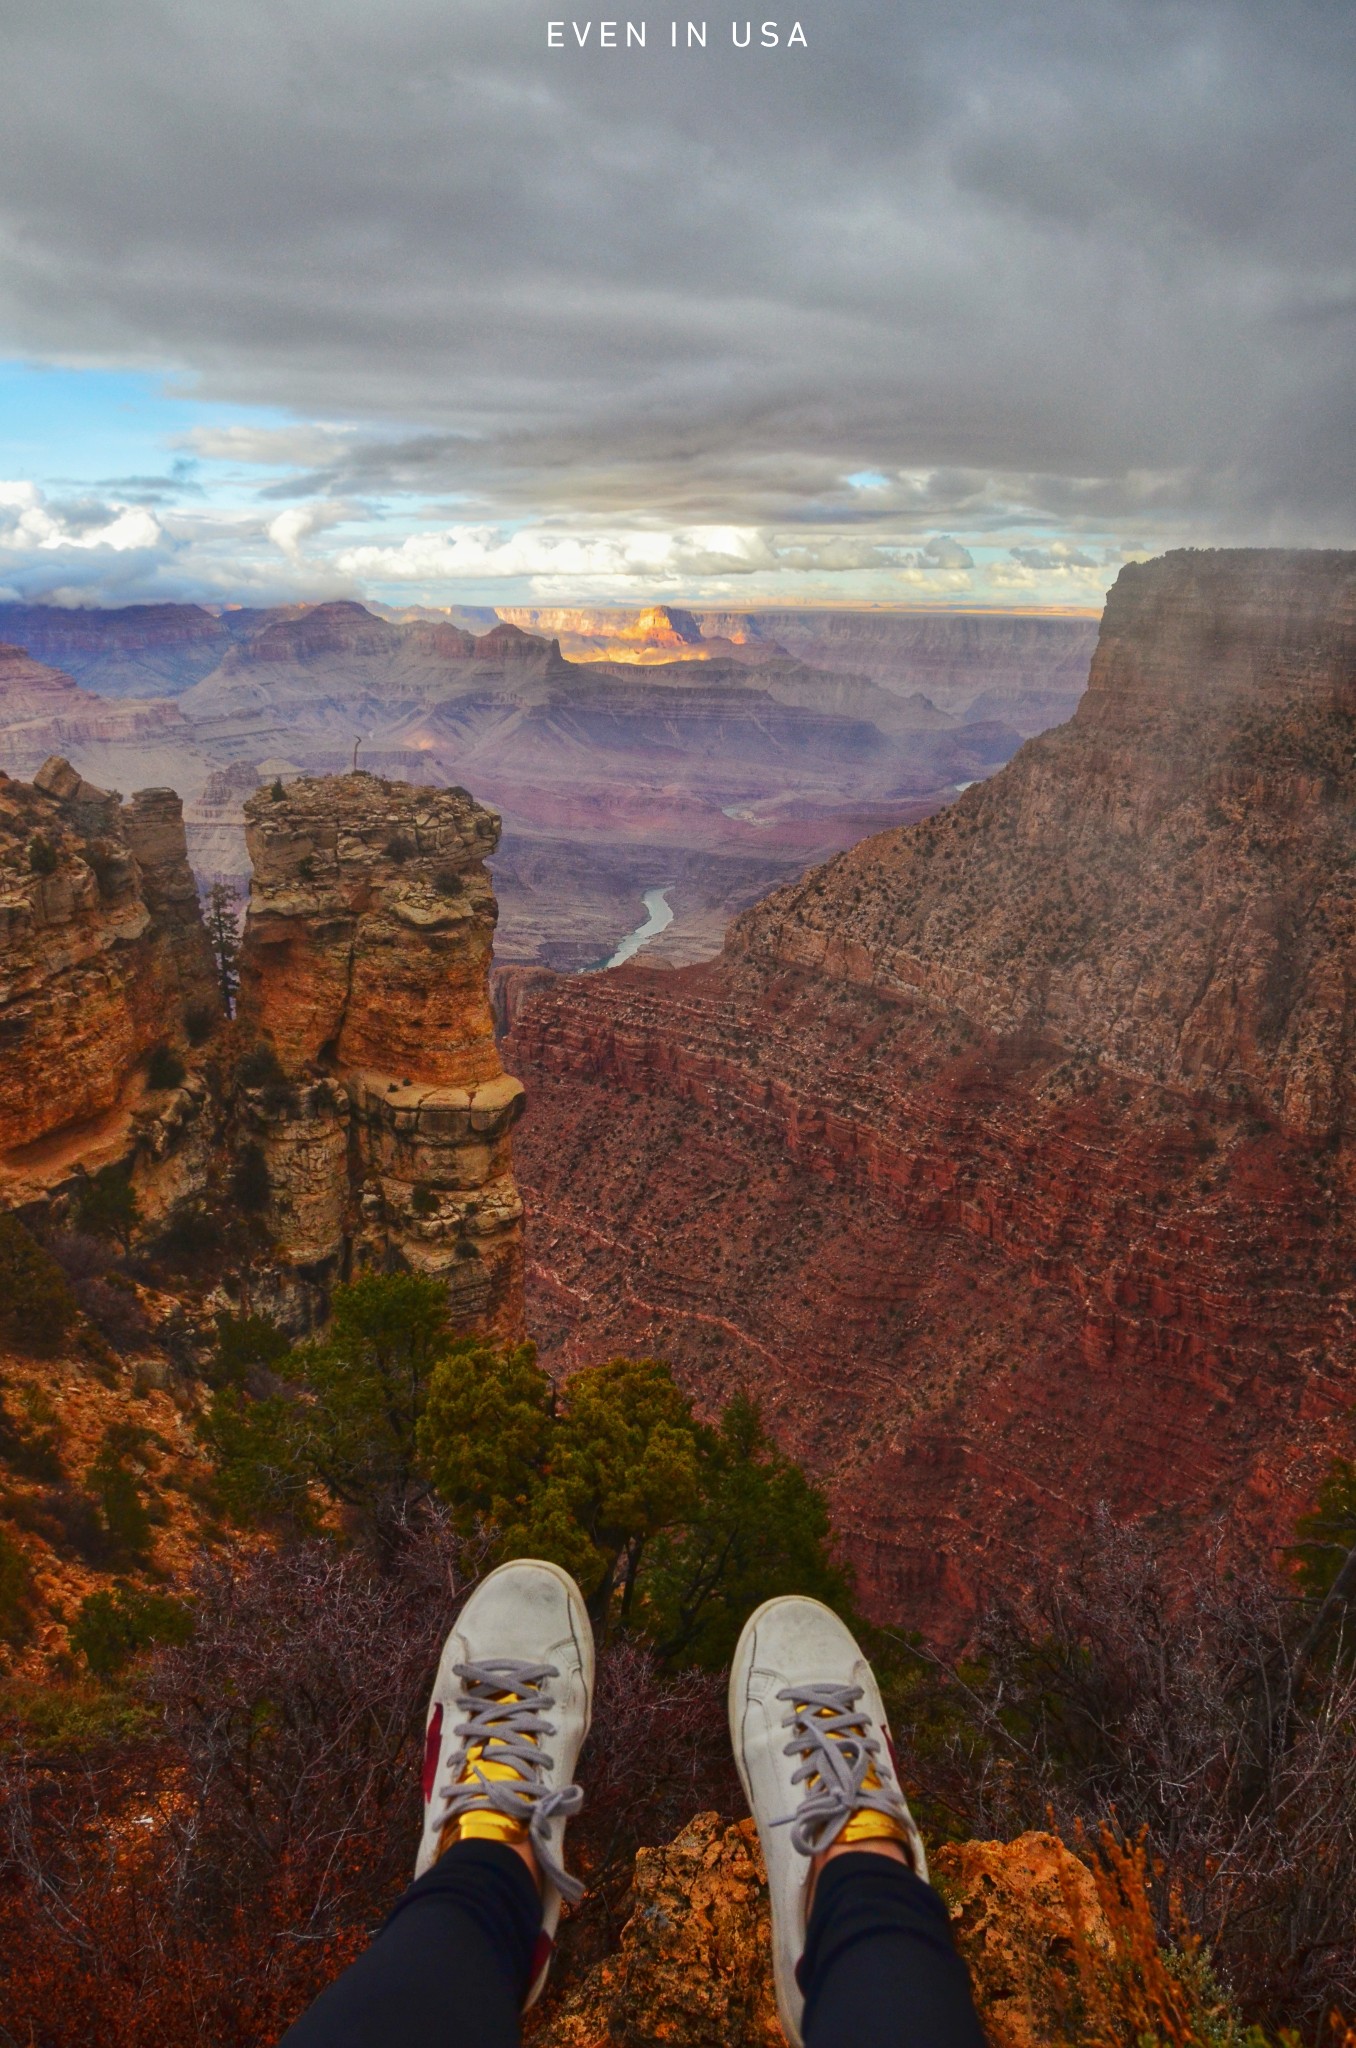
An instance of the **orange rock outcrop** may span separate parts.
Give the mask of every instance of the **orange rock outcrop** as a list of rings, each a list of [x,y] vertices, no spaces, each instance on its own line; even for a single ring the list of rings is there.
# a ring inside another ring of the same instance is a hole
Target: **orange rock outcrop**
[[[944,1845],[933,1858],[935,1880],[948,1906],[958,1949],[967,1963],[989,2048],[1080,2048],[1119,2039],[1159,2038],[1156,2020],[1194,2018],[1189,1998],[1167,1971],[1153,1941],[1147,1905],[1132,1859],[1120,1879],[1092,1869],[1053,1835],[1034,1831],[1009,1842],[978,1841]],[[661,2041],[671,2048],[784,2048],[772,1986],[766,1874],[753,1822],[726,1825],[715,1812],[698,1815],[671,1844],[638,1852],[631,1913],[617,1949],[563,1996],[529,2038],[537,2048],[632,2048]]]
[[[279,1249],[294,1265],[331,1278],[363,1263],[403,1265],[445,1279],[458,1326],[516,1337],[523,1323],[521,1205],[513,1176],[509,1134],[522,1108],[523,1088],[504,1073],[494,1039],[487,978],[497,908],[484,861],[498,843],[499,819],[460,790],[426,790],[358,773],[262,789],[246,805],[246,834],[254,869],[242,951],[239,1023],[244,1040],[272,1048],[286,1085],[263,1081],[242,1090],[243,1113],[266,1153],[271,1189],[270,1220]]]

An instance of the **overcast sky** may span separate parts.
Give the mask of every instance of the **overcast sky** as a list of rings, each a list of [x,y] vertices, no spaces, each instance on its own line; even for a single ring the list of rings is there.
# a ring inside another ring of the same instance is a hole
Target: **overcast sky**
[[[778,14],[779,48],[734,50],[729,9],[678,14],[707,25],[707,49],[670,49],[671,11],[633,9],[647,48],[598,48],[602,15],[565,14],[564,49],[546,47],[563,0],[0,0],[0,592],[68,601],[356,595],[429,603],[704,598],[736,603],[860,600],[1096,605],[1124,557],[1186,542],[1356,544],[1356,9],[1351,0],[1034,0],[823,0]]]

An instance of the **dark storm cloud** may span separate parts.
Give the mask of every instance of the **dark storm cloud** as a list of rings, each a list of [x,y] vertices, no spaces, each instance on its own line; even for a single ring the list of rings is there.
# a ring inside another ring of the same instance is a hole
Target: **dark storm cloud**
[[[670,54],[655,10],[646,53],[545,49],[546,7],[515,0],[234,0],[76,0],[42,11],[5,0],[6,118],[0,133],[0,328],[10,347],[75,360],[182,364],[211,392],[345,425],[237,452],[301,466],[303,492],[453,494],[472,516],[531,511],[753,523],[814,521],[999,530],[1017,509],[1077,526],[1140,521],[1209,538],[1353,539],[1353,355],[1356,351],[1356,9],[1291,0],[1039,0],[1034,7],[843,0],[801,6],[809,52],[733,52],[727,13],[711,11],[708,52]],[[885,479],[867,493],[844,483],[866,469]]]

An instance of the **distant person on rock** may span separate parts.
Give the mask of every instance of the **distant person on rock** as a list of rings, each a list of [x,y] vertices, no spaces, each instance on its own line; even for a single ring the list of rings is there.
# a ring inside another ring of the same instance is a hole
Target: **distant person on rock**
[[[444,1648],[429,1707],[424,1762],[424,1827],[412,1883],[369,1948],[284,2036],[284,2048],[517,2048],[521,2015],[543,1990],[563,1899],[576,1900],[583,1890],[563,1864],[565,1827],[585,1796],[571,1776],[590,1722],[594,1672],[593,1635],[582,1595],[569,1575],[549,1562],[514,1561],[492,1572],[469,1599]],[[923,1847],[896,1779],[880,1697],[869,1664],[838,1616],[813,1599],[784,1597],[765,1602],[747,1621],[734,1656],[729,1693],[731,1736],[742,1782],[761,1837],[768,1870],[777,2004],[793,2048],[985,2048],[965,1967],[953,1947],[945,1907],[927,1883]]]

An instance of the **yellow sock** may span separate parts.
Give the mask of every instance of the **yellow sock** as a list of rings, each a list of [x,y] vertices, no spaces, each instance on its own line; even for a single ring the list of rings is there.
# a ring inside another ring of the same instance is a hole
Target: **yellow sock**
[[[487,1840],[513,1844],[528,1840],[528,1825],[494,1809],[468,1811],[448,1821],[439,1839],[439,1855],[453,1843],[462,1840]],[[477,1780],[522,1782],[522,1773],[510,1762],[497,1760],[494,1754],[496,1739],[491,1735],[483,1742],[472,1744],[467,1751],[467,1763],[457,1783],[466,1784]],[[520,1696],[508,1693],[496,1697],[499,1704],[515,1704]]]
[[[907,1843],[908,1838],[903,1825],[891,1815],[866,1806],[854,1811],[835,1840],[834,1846],[876,1839],[886,1839]],[[870,1767],[863,1781],[863,1790],[876,1790],[882,1782],[874,1767]],[[830,1718],[830,1710],[822,1707],[819,1712],[820,1718]]]

